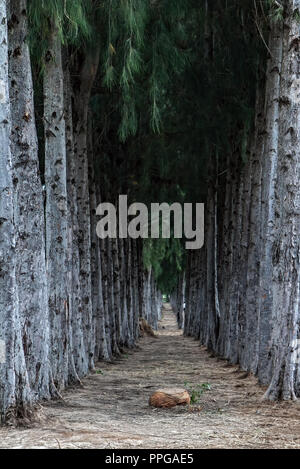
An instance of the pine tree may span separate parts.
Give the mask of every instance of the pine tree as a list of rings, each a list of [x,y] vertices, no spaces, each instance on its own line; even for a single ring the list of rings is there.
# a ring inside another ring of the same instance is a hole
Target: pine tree
[[[39,172],[38,149],[35,120],[31,64],[27,39],[28,29],[27,4],[25,0],[10,0],[8,21],[9,31],[8,39],[9,45],[9,73],[10,83],[9,92],[10,96],[12,125],[11,134],[11,145],[14,191],[14,217],[16,228],[16,275],[18,294],[20,299],[19,310],[21,321],[23,343],[26,351],[26,366],[31,386],[34,392],[45,398],[49,397],[50,380],[49,361],[49,328],[47,286],[45,258],[44,205],[41,180]]]
[[[14,193],[10,144],[11,124],[11,112],[9,96],[8,51],[8,3],[4,0],[0,1],[0,17],[1,21],[0,32],[0,121],[0,137],[1,141],[0,160],[0,257],[1,272],[0,279],[1,286],[0,309],[0,345],[1,349],[0,370],[0,423],[9,419],[13,422],[16,417],[25,418],[29,415],[35,400],[30,388],[25,359],[26,351],[23,347],[21,323],[16,273],[17,260],[16,251],[16,228],[14,218],[13,193]]]

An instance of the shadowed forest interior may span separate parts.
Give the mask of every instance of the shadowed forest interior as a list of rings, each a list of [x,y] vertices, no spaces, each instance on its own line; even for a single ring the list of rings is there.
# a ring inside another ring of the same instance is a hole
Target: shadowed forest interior
[[[298,400],[300,391],[300,0],[51,0],[0,0],[0,422],[9,423],[33,420],[39,402],[59,397],[69,385],[81,385],[83,378],[95,370],[98,361],[109,362],[137,346],[142,319],[155,331],[161,318],[162,294],[168,297],[185,336],[193,337],[210,352],[258,378],[266,400]],[[105,201],[117,205],[120,194],[127,194],[129,203],[205,203],[205,243],[202,249],[186,251],[184,238],[131,238],[99,239],[96,232],[98,204]]]

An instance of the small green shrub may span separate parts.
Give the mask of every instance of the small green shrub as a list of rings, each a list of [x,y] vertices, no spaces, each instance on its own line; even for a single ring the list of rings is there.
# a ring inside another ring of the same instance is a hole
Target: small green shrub
[[[196,404],[199,402],[203,393],[211,390],[211,386],[209,383],[205,383],[198,385],[194,385],[190,383],[186,382],[185,381],[184,385],[187,391],[189,392],[191,400],[191,405]]]

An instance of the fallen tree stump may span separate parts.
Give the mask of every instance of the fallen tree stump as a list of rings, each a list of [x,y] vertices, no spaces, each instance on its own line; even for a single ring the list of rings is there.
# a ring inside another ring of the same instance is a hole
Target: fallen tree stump
[[[161,389],[156,391],[150,396],[149,403],[150,406],[158,408],[170,408],[174,407],[178,405],[190,405],[190,394],[184,389],[180,389],[173,388],[169,389]]]

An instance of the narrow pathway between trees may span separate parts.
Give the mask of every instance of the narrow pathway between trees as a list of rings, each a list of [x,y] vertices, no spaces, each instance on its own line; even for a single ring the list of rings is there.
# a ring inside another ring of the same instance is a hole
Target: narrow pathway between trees
[[[300,448],[300,403],[261,403],[263,390],[257,386],[255,378],[248,376],[223,361],[213,358],[192,339],[183,337],[176,325],[175,317],[171,311],[165,311],[157,338],[146,337],[141,340],[137,351],[131,351],[112,364],[100,362],[97,373],[86,378],[82,389],[70,389],[64,393],[64,401],[49,402],[44,408],[44,420],[33,428],[23,429],[0,429],[0,448],[206,448]],[[186,380],[192,388],[201,383],[209,383],[212,389],[203,394],[200,403],[191,408],[179,407],[169,410],[153,409],[148,406],[149,394],[160,387],[183,387]]]

